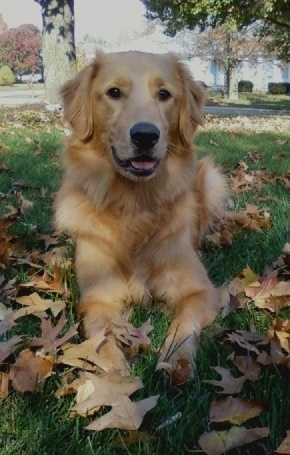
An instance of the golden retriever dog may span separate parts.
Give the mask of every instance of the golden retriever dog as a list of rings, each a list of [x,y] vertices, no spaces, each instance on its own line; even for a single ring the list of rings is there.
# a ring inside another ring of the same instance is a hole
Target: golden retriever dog
[[[192,78],[187,68],[172,54],[158,55],[133,51],[107,54],[99,53],[94,61],[61,89],[65,120],[69,122],[72,132],[69,138],[64,158],[64,177],[55,202],[56,227],[72,236],[76,243],[76,270],[80,293],[77,311],[82,320],[86,337],[91,337],[113,324],[122,324],[127,302],[147,304],[155,299],[162,300],[173,315],[166,340],[160,353],[159,362],[166,362],[174,370],[183,359],[193,368],[200,333],[203,327],[214,319],[218,311],[217,294],[199,258],[198,247],[204,233],[215,216],[220,211],[225,194],[225,181],[210,160],[197,160],[192,138],[197,126],[203,124],[203,90]],[[110,358],[116,369],[125,370],[126,363],[123,353],[110,338],[98,352]]]

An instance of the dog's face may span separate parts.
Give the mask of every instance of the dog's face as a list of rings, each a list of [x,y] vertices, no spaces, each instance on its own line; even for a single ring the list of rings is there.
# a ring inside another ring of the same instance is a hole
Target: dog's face
[[[188,148],[197,125],[203,122],[202,112],[203,92],[199,85],[192,80],[187,69],[172,54],[160,55],[135,52],[125,52],[123,53],[99,54],[93,62],[74,79],[65,84],[61,92],[64,103],[64,115],[71,125],[74,132],[78,139],[87,142],[91,142],[98,152],[102,149],[118,173],[134,181],[147,180],[155,175],[160,167],[165,161],[169,150]]]

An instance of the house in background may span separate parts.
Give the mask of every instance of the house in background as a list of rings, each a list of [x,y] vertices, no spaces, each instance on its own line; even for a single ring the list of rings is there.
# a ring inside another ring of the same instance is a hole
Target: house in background
[[[271,62],[262,59],[256,63],[244,60],[238,67],[238,80],[245,80],[250,81],[254,84],[253,89],[254,92],[268,92],[268,84],[271,82],[286,82],[290,83],[290,64],[285,65],[276,60]],[[221,64],[209,59],[205,60],[198,57],[193,57],[184,61],[189,67],[195,79],[202,81],[209,87],[224,88],[224,68]]]
[[[109,52],[136,50],[145,52],[160,53],[172,52],[176,53],[183,62],[188,65],[193,76],[196,80],[204,82],[207,86],[222,90],[224,86],[225,71],[223,66],[212,59],[209,59],[190,56],[188,49],[184,46],[182,42],[174,38],[170,38],[163,34],[161,30],[156,30],[149,35],[136,39],[125,42],[119,45],[109,46],[96,45],[95,43],[84,43],[82,46],[89,61],[93,59],[96,52],[96,48]],[[245,80],[250,81],[254,84],[253,89],[254,92],[267,92],[269,82],[286,82],[290,83],[290,64],[282,64],[282,62],[276,60],[272,61],[261,59],[256,63],[245,61],[241,62],[238,68],[238,80]]]

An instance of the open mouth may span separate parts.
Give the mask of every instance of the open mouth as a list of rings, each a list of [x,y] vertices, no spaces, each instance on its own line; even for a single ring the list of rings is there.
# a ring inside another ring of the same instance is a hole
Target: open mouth
[[[127,172],[136,176],[140,176],[140,177],[153,175],[160,162],[159,160],[155,159],[150,156],[145,154],[145,153],[139,156],[132,159],[125,160],[121,160],[117,155],[113,146],[113,156],[115,161],[117,165]]]

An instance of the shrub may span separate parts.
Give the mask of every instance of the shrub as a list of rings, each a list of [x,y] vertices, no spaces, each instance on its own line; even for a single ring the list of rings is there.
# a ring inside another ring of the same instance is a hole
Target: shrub
[[[290,92],[290,83],[282,82],[276,83],[272,82],[268,84],[268,93],[275,95],[279,95],[280,94],[282,95]]]
[[[238,83],[238,92],[251,93],[253,92],[253,88],[254,84],[250,81],[244,80],[240,80]]]
[[[6,65],[5,65],[0,68],[0,86],[12,86],[14,83],[16,78],[11,69]]]

